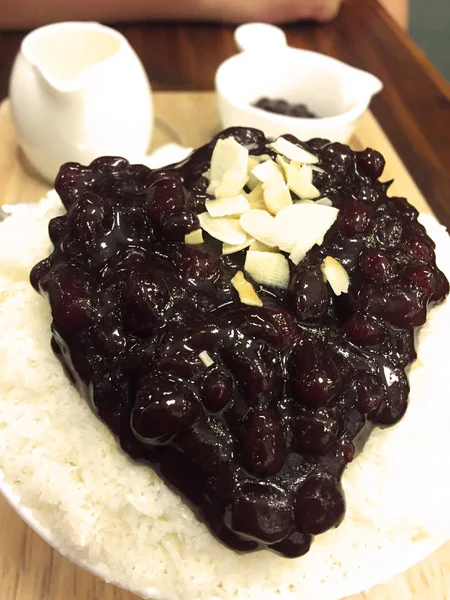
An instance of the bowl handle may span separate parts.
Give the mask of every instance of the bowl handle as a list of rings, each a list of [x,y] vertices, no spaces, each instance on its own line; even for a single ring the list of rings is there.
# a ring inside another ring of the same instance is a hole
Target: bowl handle
[[[282,29],[271,24],[265,23],[249,23],[237,27],[234,33],[234,39],[237,47],[240,51],[257,50],[261,51],[266,50],[274,50],[275,47],[280,48],[288,46],[286,36]]]

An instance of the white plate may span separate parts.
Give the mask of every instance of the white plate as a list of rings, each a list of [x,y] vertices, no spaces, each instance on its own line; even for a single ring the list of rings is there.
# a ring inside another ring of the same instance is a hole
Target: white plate
[[[103,579],[112,579],[105,565],[98,563],[94,565],[79,559],[75,548],[71,549],[69,542],[56,536],[36,518],[31,509],[21,502],[20,498],[4,479],[3,473],[0,469],[0,491],[14,510],[34,531],[50,545],[70,559],[75,563]],[[396,561],[384,562],[383,568],[373,573],[371,578],[367,572],[365,577],[359,580],[359,589],[347,589],[348,596],[362,591],[361,586],[369,588],[379,583],[387,581],[399,573],[403,572],[427,557],[446,541],[445,538],[431,538],[412,544],[410,549],[401,556],[396,557]],[[146,157],[145,162],[153,166],[165,164],[183,159],[190,150],[178,146],[165,147],[151,157]],[[142,595],[158,599],[162,598],[161,591],[153,589],[139,590]],[[9,212],[20,211],[21,207],[16,208],[10,207]],[[122,581],[118,582],[123,588],[127,588],[126,582]]]

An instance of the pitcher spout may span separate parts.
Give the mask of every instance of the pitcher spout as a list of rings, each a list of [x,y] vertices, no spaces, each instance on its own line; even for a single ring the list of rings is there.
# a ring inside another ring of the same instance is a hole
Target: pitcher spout
[[[383,84],[380,79],[379,79],[375,76],[371,74],[367,73],[366,85],[369,92],[370,92],[371,96],[373,96],[378,93],[383,89]]]
[[[378,93],[383,89],[383,84],[380,79],[370,73],[364,71],[358,70],[358,82],[360,89],[372,97]]]
[[[51,69],[47,69],[39,64],[35,63],[31,63],[31,66],[36,76],[36,80],[40,82],[42,88],[50,91],[56,94],[62,93],[66,96],[79,91],[83,85],[83,77],[79,76],[68,81],[58,78],[52,73]]]
[[[111,29],[94,22],[68,22],[53,24],[40,28],[27,37],[22,47],[22,53],[42,81],[56,92],[76,92],[82,87],[88,74],[98,65],[107,61],[120,51],[123,41],[122,37]]]

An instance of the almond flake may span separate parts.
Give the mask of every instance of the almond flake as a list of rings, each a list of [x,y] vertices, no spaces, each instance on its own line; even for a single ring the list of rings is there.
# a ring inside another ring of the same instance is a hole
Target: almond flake
[[[314,164],[320,161],[319,160],[318,157],[298,146],[289,141],[282,137],[280,137],[273,143],[269,146],[274,149],[277,153],[284,155],[287,159],[303,164]]]
[[[254,241],[252,238],[248,238],[246,241],[241,244],[237,244],[233,245],[231,244],[223,243],[222,248],[222,253],[223,255],[227,255],[235,253],[240,251],[248,247],[254,243]]]
[[[238,219],[227,217],[222,217],[214,218],[209,215],[207,211],[198,215],[199,221],[202,229],[216,239],[229,244],[243,244],[249,237],[242,228]]]
[[[322,205],[330,207],[333,206],[332,202],[329,198],[325,197],[322,198],[314,201],[315,200],[305,200],[307,199],[295,201],[295,204],[303,204],[307,203],[311,204]]]
[[[277,247],[269,246],[257,240],[254,240],[249,247],[250,252],[251,251],[268,252],[278,252],[278,248]]]
[[[290,189],[302,199],[312,199],[317,198],[321,195],[319,191],[312,183],[313,178],[312,173],[312,169],[310,165],[302,165],[298,170],[290,164],[287,168],[287,184]]]
[[[257,282],[272,287],[287,289],[290,278],[289,264],[286,258],[280,253],[253,251],[249,250],[246,255],[244,270]]]
[[[204,243],[202,230],[201,229],[197,229],[185,235],[185,239],[184,240],[186,244],[191,245],[197,245],[202,244]]]
[[[289,258],[293,264],[298,265],[305,257],[308,251],[315,245],[320,245],[323,241],[323,237],[322,240],[317,240],[307,239],[303,242],[295,245],[289,256]]]
[[[263,183],[267,181],[276,174],[281,173],[281,168],[276,162],[270,159],[263,162],[257,166],[252,169],[251,174]]]
[[[249,154],[247,149],[230,136],[225,139],[219,139],[216,144],[212,153],[210,171],[210,182],[221,182],[226,172],[231,171],[247,174],[248,156]]]
[[[239,196],[225,198],[221,198],[214,200],[205,200],[205,206],[207,211],[211,217],[221,217],[233,215],[239,215],[250,210],[250,205],[247,199],[242,195],[237,195]]]
[[[253,190],[260,182],[252,173],[253,168],[257,167],[260,163],[259,157],[254,156],[249,154],[248,161],[247,170],[248,174],[248,178],[247,185],[250,190]]]
[[[248,174],[230,170],[225,172],[223,178],[215,188],[213,192],[216,198],[226,198],[238,196],[247,182],[248,180]]]
[[[210,356],[207,351],[202,351],[199,355],[200,360],[201,360],[206,368],[208,368],[214,364],[214,361]]]
[[[329,198],[325,197],[322,198],[316,201],[316,204],[328,206],[333,206],[332,202]]]
[[[212,196],[215,196],[215,192],[219,184],[219,182],[218,181],[214,181],[209,184],[206,190],[206,193]]]
[[[292,204],[292,197],[281,173],[277,173],[270,178],[266,183],[263,183],[264,196],[264,200],[268,210],[273,214],[277,214],[281,209]]]
[[[276,161],[282,168],[284,172],[285,180],[287,177],[287,175],[290,164],[282,155],[278,155],[277,154]]]
[[[348,273],[339,261],[330,256],[326,256],[321,265],[321,270],[325,281],[328,281],[335,295],[341,295],[341,293],[347,293],[350,282]]]
[[[274,219],[267,210],[253,209],[242,215],[239,221],[243,230],[251,237],[261,242],[270,246],[276,246],[275,240],[275,224]]]
[[[261,161],[259,156],[251,155],[250,156],[249,154],[248,159],[247,171],[250,171],[255,167],[259,165]]]
[[[231,283],[238,293],[241,302],[248,305],[253,306],[258,306],[260,307],[264,305],[261,300],[256,293],[251,283],[246,280],[242,271],[238,271],[235,276],[231,279]]]
[[[246,196],[251,208],[254,209],[266,210],[266,207],[264,199],[264,194],[262,184],[258,182],[257,186]]]
[[[275,217],[275,225],[274,238],[278,241],[272,245],[278,245],[281,250],[287,252],[292,252],[291,260],[296,264],[302,260],[307,252],[316,244],[321,244],[326,233],[336,220],[338,212],[337,208],[322,205],[312,202],[298,202],[281,210]]]

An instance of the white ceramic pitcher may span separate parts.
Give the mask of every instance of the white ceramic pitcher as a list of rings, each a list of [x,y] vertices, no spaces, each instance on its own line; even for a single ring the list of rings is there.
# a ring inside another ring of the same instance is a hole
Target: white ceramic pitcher
[[[125,38],[115,30],[93,22],[68,22],[49,25],[31,32],[23,41],[14,65],[10,82],[10,97],[13,117],[20,144],[31,164],[47,179],[53,181],[62,162],[73,161],[87,164],[100,155],[120,155],[131,161],[138,160],[147,152],[152,131],[153,115],[150,84],[140,60]]]

